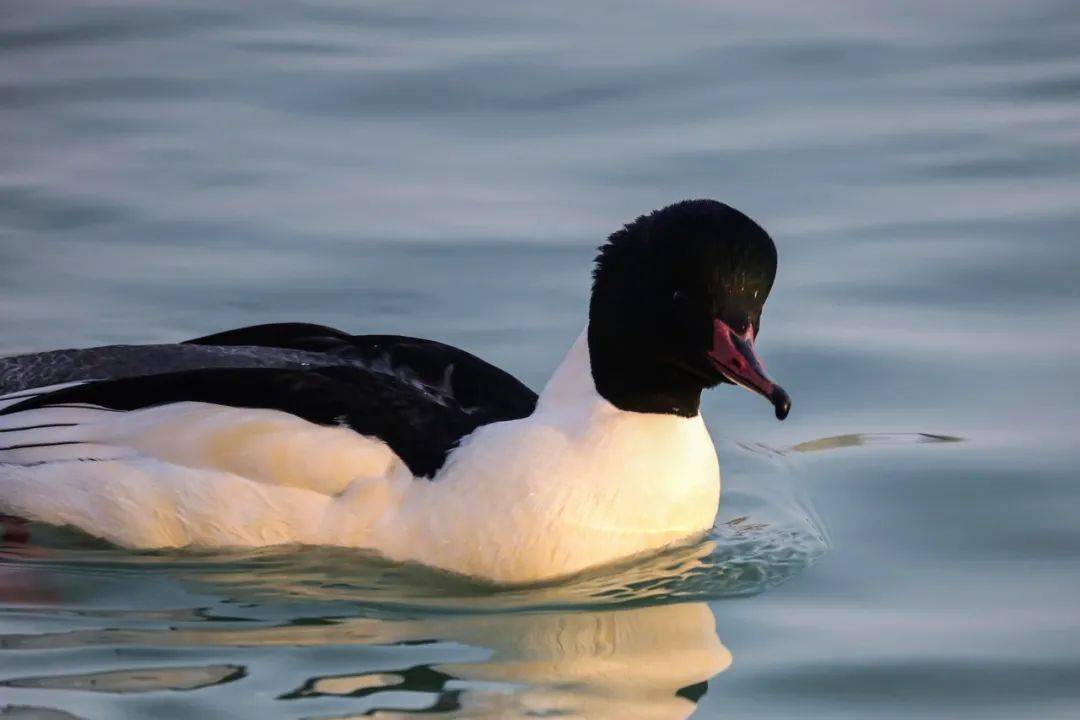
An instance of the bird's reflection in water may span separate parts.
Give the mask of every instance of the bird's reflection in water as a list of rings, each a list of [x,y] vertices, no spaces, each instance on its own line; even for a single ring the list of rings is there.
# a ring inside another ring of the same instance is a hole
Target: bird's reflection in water
[[[373,633],[393,642],[449,641],[487,649],[491,656],[482,661],[429,664],[312,678],[280,699],[289,700],[345,695],[359,700],[355,714],[329,715],[324,718],[420,716],[486,718],[546,717],[667,719],[688,717],[707,688],[708,680],[731,665],[731,655],[718,638],[711,608],[701,602],[614,610],[445,617],[412,621],[389,621]],[[401,692],[426,695],[422,703],[401,700]],[[404,706],[396,709],[390,693]]]
[[[292,703],[303,717],[321,720],[355,717],[410,717],[423,716],[485,718],[546,717],[597,718],[688,718],[711,679],[731,664],[731,655],[718,638],[712,609],[704,601],[604,610],[585,609],[415,616],[302,618],[271,624],[208,616],[202,611],[170,612],[170,627],[103,628],[50,633],[0,635],[0,649],[22,652],[129,648],[182,649],[190,659],[185,667],[124,667],[122,672],[81,674],[67,671],[54,675],[12,678],[0,684],[16,688],[88,689],[121,693],[200,688],[248,678],[261,682],[270,679],[254,668],[231,666],[219,673],[221,648],[245,648],[250,652],[355,646],[356,669],[350,673],[349,659],[335,661],[334,671],[305,679],[300,666],[272,680],[281,693],[273,704]],[[409,646],[408,662],[378,668],[360,647],[401,648]],[[121,620],[121,616],[89,611],[85,619]],[[208,663],[204,668],[191,661],[202,656]],[[155,618],[132,616],[140,624]],[[329,699],[336,714],[325,714]]]
[[[458,717],[685,718],[691,715],[712,679],[732,662],[718,635],[709,601],[756,594],[796,574],[824,550],[823,540],[799,526],[763,523],[741,515],[721,525],[700,542],[542,586],[498,588],[412,566],[399,566],[341,549],[283,548],[221,553],[126,553],[109,548],[38,545],[0,551],[0,560],[49,590],[48,601],[28,599],[35,616],[76,617],[76,626],[44,632],[33,626],[0,635],[0,650],[33,658],[72,658],[46,672],[0,678],[10,691],[41,687],[101,690],[103,679],[115,695],[167,690],[200,693],[236,683],[254,717],[291,716],[320,720],[354,717]],[[82,607],[88,579],[105,570],[134,577],[152,594],[132,598],[130,608]],[[134,663],[127,648],[166,656],[179,649],[183,662]],[[200,608],[169,603],[168,596],[190,603],[191,594],[218,599]],[[109,657],[90,673],[78,658]],[[112,667],[119,651],[129,661]]]

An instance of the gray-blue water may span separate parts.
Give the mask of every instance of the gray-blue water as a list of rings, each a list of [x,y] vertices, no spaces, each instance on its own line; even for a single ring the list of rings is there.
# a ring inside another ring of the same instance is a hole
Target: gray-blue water
[[[539,387],[584,323],[590,256],[603,237],[636,215],[684,197],[716,196],[760,220],[779,245],[780,273],[765,312],[760,351],[796,403],[782,425],[760,399],[727,387],[705,396],[704,411],[719,447],[726,491],[711,540],[641,564],[605,569],[557,586],[498,591],[340,551],[136,555],[67,532],[37,528],[29,541],[0,547],[0,706],[4,717],[154,718],[340,718],[360,716],[659,718],[1076,718],[1080,713],[1080,485],[1076,482],[1080,350],[1080,8],[1073,2],[590,2],[5,2],[0,10],[0,352],[178,339],[267,320],[309,320],[360,332],[408,333],[461,345]],[[917,433],[962,437],[947,443]]]

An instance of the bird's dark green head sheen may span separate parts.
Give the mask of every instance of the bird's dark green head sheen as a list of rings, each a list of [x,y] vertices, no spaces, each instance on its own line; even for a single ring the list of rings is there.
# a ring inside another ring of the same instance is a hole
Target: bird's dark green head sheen
[[[772,287],[777,269],[777,251],[771,238],[757,223],[736,209],[714,200],[687,200],[640,217],[612,235],[600,249],[596,261],[589,319],[588,341],[594,381],[600,394],[619,408],[632,411],[696,416],[702,390],[723,383],[738,384],[769,399],[779,419],[786,417],[791,403],[785,391],[768,377],[755,351],[755,339],[760,331],[762,309]]]

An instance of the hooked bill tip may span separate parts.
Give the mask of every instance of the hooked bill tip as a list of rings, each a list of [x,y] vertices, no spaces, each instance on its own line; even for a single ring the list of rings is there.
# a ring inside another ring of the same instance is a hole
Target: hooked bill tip
[[[782,422],[789,414],[791,407],[791,400],[789,395],[779,386],[775,386],[771,394],[770,400],[774,406],[776,418]]]

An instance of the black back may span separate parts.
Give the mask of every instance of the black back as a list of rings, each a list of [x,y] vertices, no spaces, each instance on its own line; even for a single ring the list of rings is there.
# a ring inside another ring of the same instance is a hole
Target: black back
[[[319,353],[401,377],[407,381],[420,384],[430,393],[449,399],[463,408],[497,420],[524,417],[532,413],[538,396],[512,375],[464,350],[435,341],[395,335],[350,335],[330,327],[304,323],[278,323],[241,328],[187,341],[187,345],[260,347]]]
[[[84,403],[121,411],[191,401],[239,407],[280,410],[317,424],[344,426],[387,443],[416,476],[432,477],[461,438],[484,424],[529,416],[535,407],[537,395],[510,375],[464,351],[441,343],[397,336],[352,336],[332,328],[301,323],[249,327],[193,340],[177,346],[153,346],[159,355],[168,347],[177,348],[172,356],[210,365],[149,374],[129,363],[126,374],[34,396],[1,410],[0,415],[57,404]],[[71,362],[64,364],[66,376],[37,374],[37,385],[81,379],[71,376]],[[109,359],[123,354],[117,347],[80,351],[93,358],[95,350],[106,351]],[[230,366],[251,357],[259,359],[255,367]],[[24,356],[24,366],[42,365],[37,356]],[[116,368],[98,363],[97,372]],[[208,352],[190,354],[193,345]],[[212,366],[219,357],[226,367]],[[231,348],[245,351],[238,355]]]

